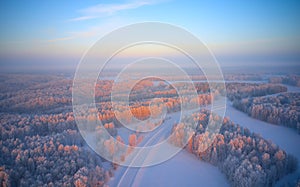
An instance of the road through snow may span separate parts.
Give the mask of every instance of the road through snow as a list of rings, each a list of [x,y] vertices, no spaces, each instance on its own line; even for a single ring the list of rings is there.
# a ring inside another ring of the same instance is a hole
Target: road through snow
[[[183,150],[167,161],[157,165],[149,167],[138,168],[126,167],[121,166],[116,170],[114,178],[109,183],[110,186],[118,186],[122,187],[129,186],[165,186],[189,186],[189,187],[202,185],[205,186],[229,186],[229,185],[225,177],[218,169],[218,168],[209,164],[199,160],[193,155],[184,150]],[[277,125],[270,124],[250,117],[246,114],[232,107],[232,103],[228,101],[226,107],[226,112],[225,116],[227,116],[235,123],[248,128],[252,132],[259,133],[263,137],[272,141],[278,145],[287,152],[295,156],[300,162],[300,151],[299,147],[300,139],[300,135],[296,133],[296,131],[292,129]],[[178,118],[180,114],[178,113],[168,114],[171,118],[167,120],[161,125],[164,129],[155,135],[146,137],[144,139],[143,144],[151,143],[153,145],[170,134],[170,131],[173,125]],[[276,185],[279,186],[289,181],[293,181],[300,176],[300,170],[298,164],[298,170],[294,173],[287,176],[280,180]],[[300,88],[298,87],[284,85],[288,87],[288,92],[300,92]],[[149,155],[146,159],[151,159],[151,155]]]
[[[199,182],[205,186],[229,186],[229,185],[224,175],[219,171],[217,167],[213,166],[198,159],[192,154],[184,150],[182,150],[172,158],[160,164],[152,166],[139,168],[129,167],[125,167],[121,166],[116,170],[115,175],[110,181],[109,184],[111,186],[125,187],[130,186],[141,186],[145,187],[150,186],[187,186],[191,187],[195,186],[199,186]],[[149,144],[153,145],[163,140],[170,135],[172,128],[174,124],[180,118],[180,112],[175,112],[177,113],[168,114],[169,118],[160,126],[162,127],[152,134],[149,134],[149,136],[145,136],[143,142],[138,146],[146,146]],[[162,154],[160,153],[155,153],[151,152],[153,153],[148,155],[145,159],[151,159],[152,154]],[[169,145],[171,149],[172,145]]]

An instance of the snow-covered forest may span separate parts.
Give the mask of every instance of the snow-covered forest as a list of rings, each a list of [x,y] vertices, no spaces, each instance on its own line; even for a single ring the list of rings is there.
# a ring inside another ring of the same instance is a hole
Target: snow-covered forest
[[[115,173],[122,173],[122,168],[115,164],[102,158],[91,149],[82,137],[78,129],[72,107],[72,79],[65,75],[37,74],[1,74],[0,81],[0,181],[2,186],[103,186],[109,185],[111,180],[115,178]],[[183,154],[194,154],[199,159],[218,167],[232,186],[273,186],[280,179],[298,169],[297,159],[270,140],[225,118],[219,132],[209,145],[202,145],[209,139],[206,130],[209,117],[217,120],[221,118],[204,109],[191,115],[191,119],[197,123],[197,129],[186,147],[189,153]],[[139,82],[130,93],[130,109],[119,105],[117,111],[113,110],[110,98],[113,80],[97,80],[95,96],[97,111],[81,117],[86,120],[92,122],[98,119],[102,121],[103,126],[92,126],[94,132],[99,133],[105,129],[118,141],[129,145],[131,149],[149,140],[146,134],[124,131],[123,124],[116,118],[116,114],[128,123],[132,122],[129,112],[139,120],[147,120],[150,115],[159,115],[165,107],[168,115],[181,111],[181,99],[193,104],[208,107],[213,102],[226,93],[210,89],[208,84],[201,81],[201,77],[193,76],[198,97],[192,97],[180,98],[174,87],[161,80],[149,79]],[[260,75],[225,75],[228,79],[227,88],[227,97],[233,102],[233,106],[247,113],[252,117],[272,123],[299,129],[299,92],[289,93],[286,86],[274,83],[270,84],[262,81]],[[187,129],[185,123],[175,124],[172,130],[177,135],[171,139],[170,144],[182,146],[182,138]],[[105,141],[98,142],[100,146],[109,150],[112,157],[118,150],[114,143],[109,139]],[[174,81],[175,86],[182,88],[187,94],[192,89],[179,81]],[[155,128],[159,125],[163,127],[165,119],[159,124],[147,123],[151,128]],[[148,109],[152,101],[158,98],[160,102],[152,106],[152,110]],[[130,150],[125,150],[126,154],[122,155],[121,159],[125,160]],[[234,82],[235,79],[254,82]],[[122,84],[119,89],[126,88],[127,84]],[[167,121],[175,120],[169,117]],[[203,152],[202,147],[208,147]],[[146,127],[139,127],[140,130]]]

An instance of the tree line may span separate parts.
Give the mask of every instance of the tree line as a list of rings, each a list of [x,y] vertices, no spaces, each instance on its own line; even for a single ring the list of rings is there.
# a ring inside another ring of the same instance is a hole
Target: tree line
[[[189,128],[189,124],[196,123],[196,129],[190,139],[187,146],[186,145],[187,150],[196,155],[200,159],[217,166],[225,175],[231,185],[240,187],[243,186],[274,186],[277,181],[286,175],[295,171],[297,168],[298,160],[293,156],[288,154],[272,142],[264,139],[259,135],[255,133],[251,133],[249,130],[231,122],[228,118],[224,118],[220,131],[213,135],[207,132],[208,124],[209,119],[218,122],[220,117],[205,110],[193,114],[193,117],[184,119],[184,124],[178,124],[174,126],[173,131],[176,135],[170,142],[180,147],[185,133],[190,133]]]
[[[271,77],[269,78],[269,82],[271,83],[275,83],[279,84],[278,83],[290,85],[300,87],[300,76],[298,75],[285,75],[287,76],[283,76]]]
[[[239,100],[243,98],[252,97],[264,96],[267,95],[279,93],[288,91],[287,90],[287,88],[285,86],[276,84],[267,84],[249,83],[227,83],[226,86],[226,95],[231,101],[235,100]]]
[[[233,105],[236,108],[246,113],[250,116],[257,119],[270,123],[289,127],[295,129],[300,133],[300,93],[290,92],[292,93],[284,93],[274,96],[259,97],[251,98],[247,98],[240,100],[234,100]]]

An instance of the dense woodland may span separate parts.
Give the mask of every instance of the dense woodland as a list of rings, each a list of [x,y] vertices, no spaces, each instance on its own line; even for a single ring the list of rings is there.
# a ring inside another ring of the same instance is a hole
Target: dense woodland
[[[62,75],[55,76],[49,75],[1,75],[0,94],[0,176],[1,186],[91,186],[103,186],[113,174],[112,169],[112,164],[104,160],[95,153],[86,145],[77,128],[72,110],[71,99],[71,92],[72,80]],[[149,106],[149,99],[158,97],[165,106],[168,112],[180,111],[180,100],[177,95],[174,88],[162,82],[156,85],[151,81],[143,81],[133,89],[130,98],[132,104],[129,110],[124,108],[120,108],[120,115],[126,118],[129,111],[137,118],[145,119],[150,115]],[[89,120],[94,120],[98,117],[103,123],[108,132],[122,142],[122,138],[118,136],[116,127],[121,127],[120,122],[116,119],[110,102],[107,102],[112,86],[112,81],[108,80],[99,80],[96,86],[97,116],[90,115],[84,117]],[[199,102],[199,104],[209,104],[212,98],[208,91],[208,87],[198,85],[198,90],[200,94],[198,98],[188,98],[192,102]],[[128,136],[128,142],[130,146],[136,146],[141,140],[135,133]],[[110,139],[102,143],[109,149],[111,148]],[[158,105],[154,105],[154,111],[159,113],[162,106]],[[95,127],[95,131],[99,131],[102,127]],[[143,98],[140,95],[147,96]]]
[[[252,97],[264,96],[267,95],[274,94],[287,91],[287,89],[285,86],[277,84],[268,84],[248,83],[227,83],[226,86],[226,92],[227,96],[231,101],[235,100],[239,100],[243,98]]]
[[[104,186],[113,174],[111,164],[100,157],[89,148],[86,144],[78,131],[74,118],[71,106],[71,87],[72,81],[63,76],[41,75],[1,75],[0,94],[0,176],[1,186],[89,186]],[[116,133],[114,128],[111,133]]]
[[[286,75],[286,76],[270,77],[269,80],[270,83],[277,83],[286,84],[294,86],[300,87],[300,76],[296,75]]]
[[[297,162],[296,158],[288,154],[273,143],[264,139],[259,135],[251,132],[246,128],[244,128],[232,122],[227,118],[224,118],[220,131],[214,136],[206,131],[209,119],[219,121],[220,117],[210,113],[206,109],[193,114],[193,118],[186,118],[183,123],[175,125],[172,132],[177,135],[170,141],[179,147],[190,132],[189,124],[196,123],[196,129],[186,148],[200,159],[217,166],[225,175],[232,186],[240,187],[245,186],[274,186],[276,182],[284,176],[296,170],[297,168]]]
[[[240,100],[234,100],[233,105],[236,108],[246,113],[251,117],[265,121],[269,123],[281,125],[296,129],[300,134],[300,93],[296,93],[290,92],[292,93],[283,93],[278,95],[272,96],[258,97],[254,97],[247,98]]]
[[[34,74],[30,75],[10,74],[0,76],[0,186],[105,186],[109,178],[113,176],[113,170],[117,166],[100,157],[88,146],[79,133],[72,110],[72,79],[64,75],[48,75]],[[201,159],[218,166],[226,175],[233,186],[240,184],[244,186],[261,185],[272,185],[283,176],[294,170],[296,166],[294,157],[288,155],[274,144],[234,124],[228,120],[224,122],[223,126],[213,145],[205,152],[198,152],[209,114],[204,111],[193,116],[197,120],[198,126],[192,141],[188,144],[188,149]],[[121,138],[118,134],[118,128],[123,126],[116,118],[116,114],[126,121],[131,122],[130,112],[135,117],[142,120],[146,119],[151,115],[158,115],[164,108],[169,112],[181,111],[181,98],[193,105],[208,105],[221,94],[218,90],[210,90],[207,83],[198,82],[194,85],[198,94],[197,98],[192,97],[180,98],[173,86],[159,80],[150,80],[142,81],[135,86],[130,94],[130,108],[126,108],[121,103],[117,111],[113,111],[111,103],[109,101],[113,80],[99,80],[96,85],[95,99],[98,110],[82,117],[89,121],[101,120],[104,126],[95,126],[93,130],[97,133],[105,129],[120,142],[127,142],[132,148],[142,141],[142,136],[133,133]],[[233,100],[254,96],[259,96],[287,91],[285,87],[273,84],[227,83],[228,97]],[[295,106],[299,106],[299,94],[294,99],[285,103],[279,99],[281,105],[292,107],[285,110],[289,111]],[[114,154],[115,151],[111,139],[99,142]],[[188,96],[192,87],[178,82],[176,86],[180,87]],[[241,79],[261,80],[259,75],[240,75]],[[159,102],[152,106],[153,111],[148,110],[153,98],[158,98]],[[179,132],[184,132],[184,125],[179,125],[173,128]],[[175,144],[181,142],[180,136],[172,140]],[[122,83],[120,90],[125,89],[128,85]],[[158,124],[146,124],[152,126]],[[127,155],[123,155],[122,160]]]
[[[250,116],[254,118],[274,124],[286,126],[295,129],[300,133],[300,94],[297,92],[285,92],[288,90],[285,86],[278,84],[265,84],[243,83],[227,83],[227,96],[233,103],[233,107],[246,113]],[[286,76],[292,78],[296,76],[294,76]]]
[[[92,186],[102,186],[110,177],[112,173],[108,166],[107,170],[102,166],[103,160],[88,147],[85,143],[78,131],[71,112],[66,114],[48,115],[37,115],[33,116],[27,115],[1,114],[0,139],[0,165],[4,174],[0,176],[4,183],[10,184],[12,186],[86,186],[89,184]]]
[[[63,76],[41,75],[27,75],[29,74],[21,75],[16,75],[13,74],[9,75],[2,75],[2,80],[0,86],[0,112],[11,113],[15,113],[19,114],[22,113],[37,114],[41,113],[43,114],[47,113],[49,114],[66,112],[67,111],[71,111],[71,100],[72,96],[71,94],[72,80],[67,79]]]

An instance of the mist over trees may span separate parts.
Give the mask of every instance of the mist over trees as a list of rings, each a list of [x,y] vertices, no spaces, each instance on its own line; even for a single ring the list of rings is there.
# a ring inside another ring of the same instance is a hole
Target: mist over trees
[[[30,113],[34,114],[43,113],[48,113],[50,114],[64,112],[67,108],[70,112],[71,100],[71,94],[72,80],[70,80],[60,76],[40,75],[7,75],[6,79],[0,84],[0,112],[21,113]]]
[[[226,74],[224,75],[225,79],[225,80],[230,81],[262,81],[263,79],[263,78],[262,74],[250,73],[236,73],[234,74]]]

